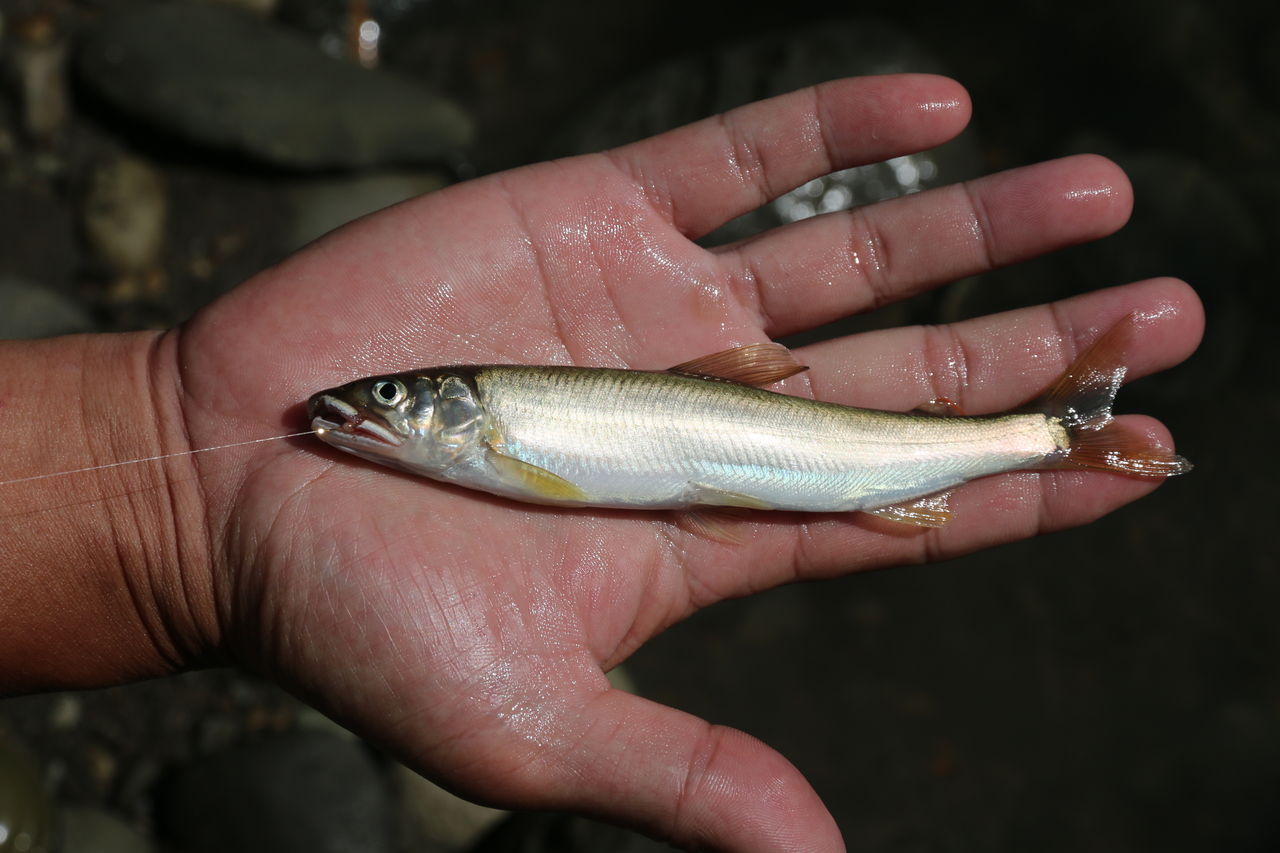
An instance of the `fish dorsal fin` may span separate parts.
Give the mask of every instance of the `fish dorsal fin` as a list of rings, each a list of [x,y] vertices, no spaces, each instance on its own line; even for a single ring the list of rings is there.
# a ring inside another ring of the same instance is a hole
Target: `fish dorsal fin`
[[[865,510],[870,514],[894,522],[918,527],[935,528],[944,526],[952,519],[952,513],[949,506],[950,490],[873,510]]]
[[[1029,406],[1026,410],[1042,412],[1058,418],[1069,428],[1099,429],[1111,422],[1111,407],[1127,373],[1123,358],[1137,330],[1137,319],[1133,313],[1118,321],[1098,338],[1067,370],[1049,391],[1037,402]]]
[[[752,386],[765,386],[809,369],[796,361],[789,349],[779,343],[767,342],[737,347],[708,355],[679,364],[669,369],[670,373],[692,377],[732,382]]]

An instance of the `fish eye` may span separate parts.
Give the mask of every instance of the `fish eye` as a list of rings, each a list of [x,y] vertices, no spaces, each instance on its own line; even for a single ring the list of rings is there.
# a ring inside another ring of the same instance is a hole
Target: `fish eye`
[[[387,406],[395,406],[404,399],[407,393],[403,384],[394,380],[382,380],[372,385],[371,392],[375,400]]]

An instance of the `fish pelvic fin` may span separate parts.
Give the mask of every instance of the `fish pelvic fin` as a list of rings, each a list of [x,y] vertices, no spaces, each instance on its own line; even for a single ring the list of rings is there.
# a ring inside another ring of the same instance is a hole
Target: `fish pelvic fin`
[[[701,537],[719,544],[732,545],[743,545],[747,540],[743,534],[734,528],[737,522],[748,520],[750,511],[742,508],[722,506],[695,506],[677,516],[680,526]]]
[[[788,348],[775,342],[766,342],[732,348],[685,362],[668,369],[669,373],[705,379],[711,379],[758,387],[768,385],[807,370],[807,366],[799,363]]]
[[[1046,468],[1101,470],[1146,477],[1170,476],[1189,472],[1193,467],[1188,460],[1113,422],[1112,406],[1127,372],[1123,359],[1137,329],[1137,316],[1131,313],[1102,334],[1068,369],[1040,400],[1027,408],[1055,418],[1066,430],[1068,442],[1064,451],[1050,459]]]

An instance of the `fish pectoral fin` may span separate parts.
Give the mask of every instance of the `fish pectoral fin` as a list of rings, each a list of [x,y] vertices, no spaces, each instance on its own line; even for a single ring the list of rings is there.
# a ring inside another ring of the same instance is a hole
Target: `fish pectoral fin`
[[[721,507],[762,510],[769,510],[774,508],[771,504],[749,495],[730,491],[699,483],[691,483],[690,488],[692,496],[690,503],[697,506],[708,507]]]
[[[864,511],[877,517],[898,523],[919,527],[938,528],[946,525],[953,517],[949,504],[950,490],[916,499],[876,509]]]
[[[490,446],[486,452],[486,461],[499,478],[508,485],[532,498],[557,503],[588,503],[588,497],[583,490],[568,480],[548,470],[508,455]]]
[[[750,386],[765,386],[807,370],[807,366],[797,362],[790,350],[779,343],[768,342],[742,346],[718,352],[685,362],[671,368],[666,372],[692,377],[733,382]]]

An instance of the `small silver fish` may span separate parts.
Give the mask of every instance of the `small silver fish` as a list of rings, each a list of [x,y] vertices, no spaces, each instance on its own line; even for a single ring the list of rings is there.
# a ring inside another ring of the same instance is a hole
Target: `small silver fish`
[[[663,509],[711,506],[779,510],[869,512],[898,522],[931,527],[947,523],[946,490],[977,477],[1022,469],[1089,468],[1152,477],[1184,473],[1192,467],[1185,459],[1120,429],[1111,419],[1111,406],[1126,371],[1118,359],[1135,321],[1128,317],[1100,338],[1033,408],[989,417],[944,416],[861,409],[776,393],[759,388],[806,369],[781,344],[757,344],[724,351],[659,372],[558,366],[489,365],[440,367],[363,379],[313,395],[307,404],[314,431],[325,442],[360,457],[417,474],[519,500],[552,505]]]

